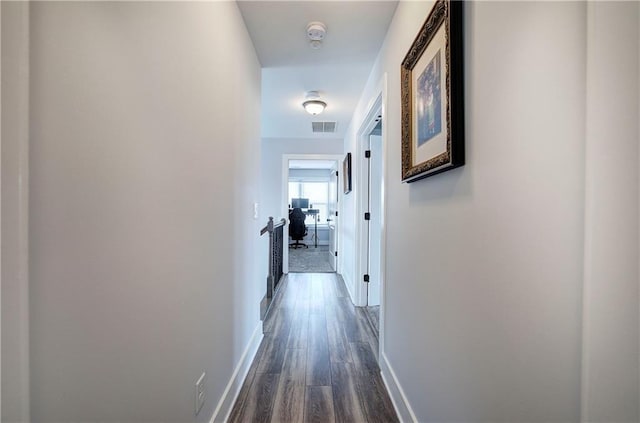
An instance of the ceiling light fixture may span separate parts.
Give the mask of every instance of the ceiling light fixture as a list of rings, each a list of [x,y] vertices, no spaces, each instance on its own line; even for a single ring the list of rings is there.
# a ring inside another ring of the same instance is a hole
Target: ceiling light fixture
[[[310,22],[307,26],[307,37],[309,38],[310,46],[314,49],[318,49],[322,47],[322,42],[326,34],[326,26],[321,22]]]
[[[310,91],[306,93],[305,100],[302,105],[309,114],[313,115],[317,115],[323,112],[328,103],[321,100],[318,91]]]

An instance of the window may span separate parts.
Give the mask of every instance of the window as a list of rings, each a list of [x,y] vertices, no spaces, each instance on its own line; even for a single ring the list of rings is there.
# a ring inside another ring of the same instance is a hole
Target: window
[[[328,215],[328,190],[329,186],[328,182],[306,181],[289,181],[289,204],[291,204],[293,198],[308,198],[309,200],[310,208],[317,209],[319,210],[319,219],[318,223],[325,222]],[[310,215],[305,219],[305,224],[314,224],[314,216]]]

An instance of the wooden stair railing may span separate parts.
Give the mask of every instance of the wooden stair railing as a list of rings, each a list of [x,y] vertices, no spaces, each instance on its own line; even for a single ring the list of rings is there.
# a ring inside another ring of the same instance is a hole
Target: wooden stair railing
[[[266,293],[261,303],[261,319],[264,321],[269,310],[269,307],[278,288],[279,283],[284,273],[283,264],[284,234],[284,227],[287,221],[283,218],[275,224],[273,217],[269,217],[268,223],[260,232],[261,236],[268,232],[269,236],[268,260],[269,266],[268,272]]]

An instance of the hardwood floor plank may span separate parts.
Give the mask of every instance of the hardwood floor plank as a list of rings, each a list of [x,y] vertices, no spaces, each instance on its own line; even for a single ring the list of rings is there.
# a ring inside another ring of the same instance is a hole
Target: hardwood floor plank
[[[371,349],[374,354],[376,362],[378,362],[378,357],[379,341],[377,336],[368,318],[366,311],[364,307],[356,307],[356,313],[358,329],[360,335],[360,339],[365,342],[369,343]]]
[[[302,300],[302,301],[311,299],[311,283],[312,279],[310,275],[306,274],[296,274],[296,279],[297,289],[299,290],[298,295],[298,300]]]
[[[282,372],[280,375],[278,388],[276,396],[274,408],[271,421],[274,423],[295,422],[299,422],[303,421],[304,411],[304,403],[306,372],[306,361],[307,353],[305,349],[287,349],[285,355]]]
[[[309,309],[310,314],[318,314],[316,313],[324,314],[325,310],[324,291],[322,281],[316,274],[311,274],[311,287]]]
[[[308,345],[309,321],[309,312],[300,312],[300,316],[292,321],[291,327],[287,341],[287,348],[292,349],[306,349]]]
[[[305,423],[331,423],[335,422],[335,414],[333,402],[333,395],[331,386],[309,386],[306,388],[305,401]]]
[[[330,385],[331,381],[330,368],[330,359],[328,349],[325,348],[320,350],[316,349],[310,349],[307,362],[306,383],[309,386],[321,386]]]
[[[362,403],[364,408],[368,423],[388,423],[399,422],[394,408],[382,379],[377,361],[369,343],[365,342],[359,342],[350,344],[354,361],[354,367]]]
[[[317,279],[321,282],[323,289],[325,303],[332,302],[338,297],[337,289],[335,281],[336,281],[336,277],[332,274],[328,273],[329,274],[318,274]]]
[[[245,422],[266,423],[271,421],[273,407],[278,385],[278,381],[279,375],[275,374],[261,373],[256,373],[255,377],[247,397],[241,411],[234,420],[228,420],[232,423],[241,423]]]
[[[368,423],[400,423],[381,376],[379,372],[366,374],[366,372],[359,372],[357,379],[362,402]]]
[[[306,367],[307,353],[306,349],[287,349],[285,355],[282,372],[281,373],[281,380],[286,380],[300,386],[304,386],[306,382]]]
[[[359,373],[367,374],[374,373],[379,373],[379,367],[374,355],[369,344],[365,342],[358,342],[356,343],[350,343],[350,347],[352,355],[355,370]]]
[[[366,417],[362,403],[362,398],[353,365],[349,363],[334,363],[331,364],[333,394],[336,422],[353,423],[366,422]]]
[[[270,311],[268,320],[263,327],[263,332],[266,334],[271,334],[278,337],[288,337],[289,332],[293,318],[295,314],[295,310],[288,308],[278,307]]]
[[[287,279],[287,285],[281,302],[279,307],[287,307],[289,308],[294,307],[296,302],[299,291],[297,288],[295,278],[292,278],[288,275],[284,277]]]
[[[274,301],[271,305],[269,309],[265,319],[263,322],[263,333],[271,333],[274,331],[274,327],[278,321],[279,317],[278,312],[278,308]]]
[[[296,384],[295,381],[287,380],[280,380],[275,400],[274,408],[272,414],[271,423],[295,423],[304,421],[305,395],[306,386]]]
[[[376,334],[379,334],[379,324],[380,306],[367,306],[369,307],[365,307],[365,309],[368,319],[372,325],[373,329]]]
[[[275,334],[268,333],[264,335],[263,342],[267,342],[258,367],[257,372],[262,373],[279,374],[282,370],[286,349],[287,339]]]
[[[326,319],[327,323],[328,342],[331,362],[346,362],[351,363],[352,361],[351,352],[348,339],[345,332],[344,327],[336,316],[327,313]]]
[[[307,362],[306,381],[306,385],[327,386],[331,385],[330,366],[330,360],[328,344],[328,339],[325,314],[311,314],[309,318],[309,342]]]
[[[336,289],[337,295],[339,297],[349,297],[349,294],[343,279],[341,275],[337,275],[337,276],[334,281],[334,285]]]
[[[342,322],[347,337],[350,342],[360,342],[364,340],[354,307],[350,299],[345,297],[339,297],[337,301],[339,308],[339,312],[338,316]]]

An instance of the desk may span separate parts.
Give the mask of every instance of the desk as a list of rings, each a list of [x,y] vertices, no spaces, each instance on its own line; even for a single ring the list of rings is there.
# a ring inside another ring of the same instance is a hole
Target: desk
[[[319,210],[317,209],[307,209],[304,213],[307,215],[314,216],[314,246],[316,249],[318,245],[317,228],[317,223],[319,216]]]

